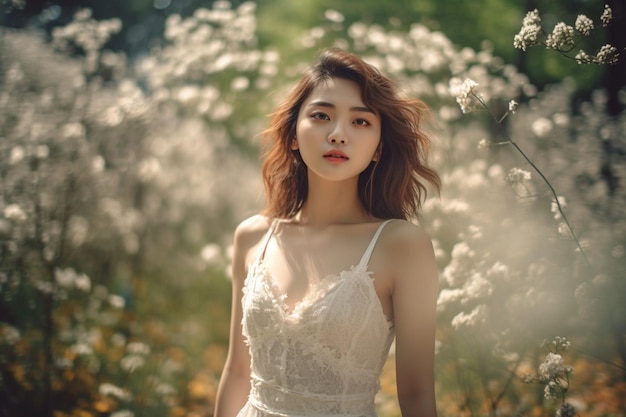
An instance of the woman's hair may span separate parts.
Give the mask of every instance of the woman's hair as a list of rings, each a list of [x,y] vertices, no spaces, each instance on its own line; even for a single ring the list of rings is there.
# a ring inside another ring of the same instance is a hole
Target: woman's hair
[[[296,126],[301,105],[316,87],[333,78],[338,78],[352,81],[359,84],[364,105],[378,113],[381,120],[381,139],[379,147],[379,157],[360,174],[358,182],[358,195],[365,209],[373,216],[384,219],[395,218],[407,219],[417,214],[427,193],[425,182],[429,182],[439,191],[440,181],[436,171],[426,164],[431,141],[420,126],[421,118],[428,108],[421,100],[406,97],[401,94],[392,80],[358,57],[337,48],[331,48],[322,52],[318,62],[303,74],[294,88],[273,113],[268,128],[262,133],[263,145],[263,157],[262,172],[266,194],[265,216],[281,218],[291,218],[301,209],[307,198],[308,191],[307,168],[298,151],[291,148],[296,134]]]

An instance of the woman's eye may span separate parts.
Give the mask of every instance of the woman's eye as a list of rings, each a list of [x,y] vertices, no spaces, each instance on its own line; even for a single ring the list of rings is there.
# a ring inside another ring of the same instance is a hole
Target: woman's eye
[[[363,119],[357,119],[353,122],[356,124],[362,126],[368,126],[370,124],[367,120]]]
[[[317,112],[319,113],[314,113],[310,116],[314,119],[325,120],[329,120],[329,116],[324,113]]]

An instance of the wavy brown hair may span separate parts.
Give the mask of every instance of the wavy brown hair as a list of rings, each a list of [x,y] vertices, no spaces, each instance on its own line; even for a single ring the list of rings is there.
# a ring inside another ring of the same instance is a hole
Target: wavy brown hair
[[[420,126],[423,116],[429,109],[421,100],[406,97],[400,93],[395,82],[355,55],[336,48],[324,50],[317,63],[304,72],[294,88],[272,114],[268,128],[262,132],[263,157],[262,172],[266,195],[266,205],[264,214],[270,217],[285,218],[293,217],[304,205],[308,193],[307,168],[298,151],[290,148],[296,134],[296,125],[301,105],[315,88],[332,78],[339,78],[353,81],[360,86],[362,98],[365,105],[376,112],[381,118],[381,138],[378,158],[369,165],[359,176],[358,193],[364,208],[375,217],[383,219],[398,218],[407,219],[417,214],[427,194],[426,182],[431,183],[439,192],[440,180],[437,172],[426,164],[431,141]]]

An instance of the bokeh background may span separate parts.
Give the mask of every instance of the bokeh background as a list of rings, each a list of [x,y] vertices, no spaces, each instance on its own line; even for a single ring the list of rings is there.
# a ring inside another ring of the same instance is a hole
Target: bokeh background
[[[443,176],[443,193],[428,200],[418,221],[432,236],[441,272],[437,346],[437,399],[440,416],[565,416],[564,401],[580,416],[626,416],[626,116],[626,58],[613,65],[585,65],[539,45],[523,51],[512,46],[527,11],[538,8],[548,34],[559,20],[572,26],[580,13],[594,20],[596,28],[576,46],[592,52],[609,42],[621,51],[626,45],[626,12],[622,0],[609,1],[614,21],[605,29],[599,22],[605,3],[587,0],[526,1],[348,0],[266,0],[257,2],[180,0],[41,1],[0,0],[0,416],[210,417],[227,346],[230,302],[229,262],[234,225],[263,207],[263,195],[259,175],[258,136],[270,111],[323,46],[337,45],[358,53],[397,80],[409,95],[422,98],[433,108],[428,128],[434,136],[433,163]],[[479,113],[463,114],[449,88],[465,78],[473,79],[488,107]],[[382,377],[377,409],[382,417],[400,416],[395,396],[393,350]],[[509,140],[514,140],[550,184],[546,183]],[[520,103],[516,112],[495,123],[506,113],[511,99]],[[559,212],[551,188],[555,190],[564,213]],[[579,242],[564,223],[567,218]]]

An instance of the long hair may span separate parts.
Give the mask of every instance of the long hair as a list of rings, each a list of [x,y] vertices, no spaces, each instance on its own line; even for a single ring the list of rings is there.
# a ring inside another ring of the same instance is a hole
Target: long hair
[[[305,71],[293,89],[272,114],[269,126],[262,133],[262,172],[266,196],[266,205],[264,214],[270,217],[285,218],[293,217],[304,205],[308,193],[307,168],[298,151],[291,148],[292,141],[296,136],[296,126],[299,112],[302,104],[315,88],[331,78],[339,78],[352,81],[360,85],[363,103],[381,116],[381,136],[378,161],[373,161],[358,177],[358,194],[363,207],[373,216],[383,219],[397,218],[406,219],[416,216],[427,193],[426,183],[431,183],[439,192],[440,180],[437,172],[426,164],[431,141],[420,126],[424,113],[428,111],[426,104],[420,100],[406,97],[397,89],[395,82],[355,55],[336,48],[331,48],[322,52],[318,62]]]

